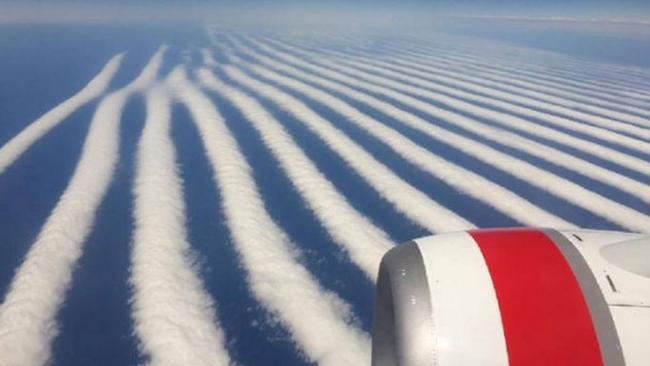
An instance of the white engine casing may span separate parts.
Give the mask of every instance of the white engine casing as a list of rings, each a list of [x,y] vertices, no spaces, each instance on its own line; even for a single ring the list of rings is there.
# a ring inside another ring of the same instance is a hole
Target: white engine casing
[[[378,278],[373,336],[372,366],[410,366],[421,365],[462,366],[466,365],[499,366],[569,365],[650,366],[650,236],[630,233],[583,230],[563,231],[544,229],[489,229],[430,236],[414,240],[392,249],[383,259]]]

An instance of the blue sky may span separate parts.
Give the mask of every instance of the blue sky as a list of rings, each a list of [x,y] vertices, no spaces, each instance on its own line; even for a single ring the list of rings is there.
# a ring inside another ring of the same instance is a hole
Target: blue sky
[[[467,16],[482,15],[544,17],[569,17],[579,19],[597,18],[602,19],[650,20],[650,2],[641,0],[563,0],[526,0],[522,1],[506,0],[490,0],[486,1],[472,0],[453,1],[449,0],[434,1],[420,0],[373,0],[347,1],[313,1],[309,2],[293,0],[193,0],[189,1],[169,0],[156,1],[152,0],[141,0],[137,1],[117,0],[74,1],[66,0],[42,2],[36,1],[0,0],[1,14],[0,21],[10,18],[26,18],[53,20],[58,17],[69,18],[87,18],[99,15],[106,17],[116,13],[121,17],[127,13],[131,17],[142,15],[149,17],[191,17],[198,13],[202,15],[221,13],[228,10],[241,12],[246,11],[302,11],[309,13],[328,11],[333,12],[358,13],[385,13],[389,8],[391,12],[404,13],[412,12],[434,16]]]

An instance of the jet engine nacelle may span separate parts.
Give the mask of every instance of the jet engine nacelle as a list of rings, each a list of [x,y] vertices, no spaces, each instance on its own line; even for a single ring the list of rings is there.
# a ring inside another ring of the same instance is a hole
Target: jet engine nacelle
[[[376,292],[372,347],[372,366],[413,366],[426,365],[449,366],[477,365],[486,366],[613,365],[650,366],[650,236],[630,233],[582,230],[562,231],[543,229],[491,229],[430,236],[395,247],[384,256],[380,267]]]

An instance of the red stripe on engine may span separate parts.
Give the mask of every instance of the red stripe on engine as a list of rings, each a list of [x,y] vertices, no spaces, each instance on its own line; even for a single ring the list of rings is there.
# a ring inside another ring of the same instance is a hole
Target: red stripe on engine
[[[522,230],[477,230],[470,233],[478,245],[486,262],[492,279],[499,305],[506,342],[510,366],[568,366],[585,365],[594,366],[603,365],[602,358],[595,331],[585,299],[569,264],[552,240],[538,230],[520,229]]]

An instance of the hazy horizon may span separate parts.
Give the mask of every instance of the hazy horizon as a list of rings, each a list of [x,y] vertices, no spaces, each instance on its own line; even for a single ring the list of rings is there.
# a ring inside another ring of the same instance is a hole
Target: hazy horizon
[[[137,1],[55,1],[51,2],[29,1],[12,1],[2,0],[0,4],[0,22],[125,22],[142,20],[153,21],[185,21],[192,20],[213,21],[234,16],[250,22],[255,16],[259,22],[274,21],[291,21],[291,17],[300,15],[309,17],[336,13],[342,16],[363,21],[382,20],[426,21],[432,19],[444,20],[455,17],[481,17],[535,19],[549,19],[571,21],[610,21],[646,23],[650,21],[650,3],[643,1],[467,1],[377,1],[360,1],[353,4],[343,1],[317,1],[307,4],[300,1],[269,1],[259,0],[237,1]]]

